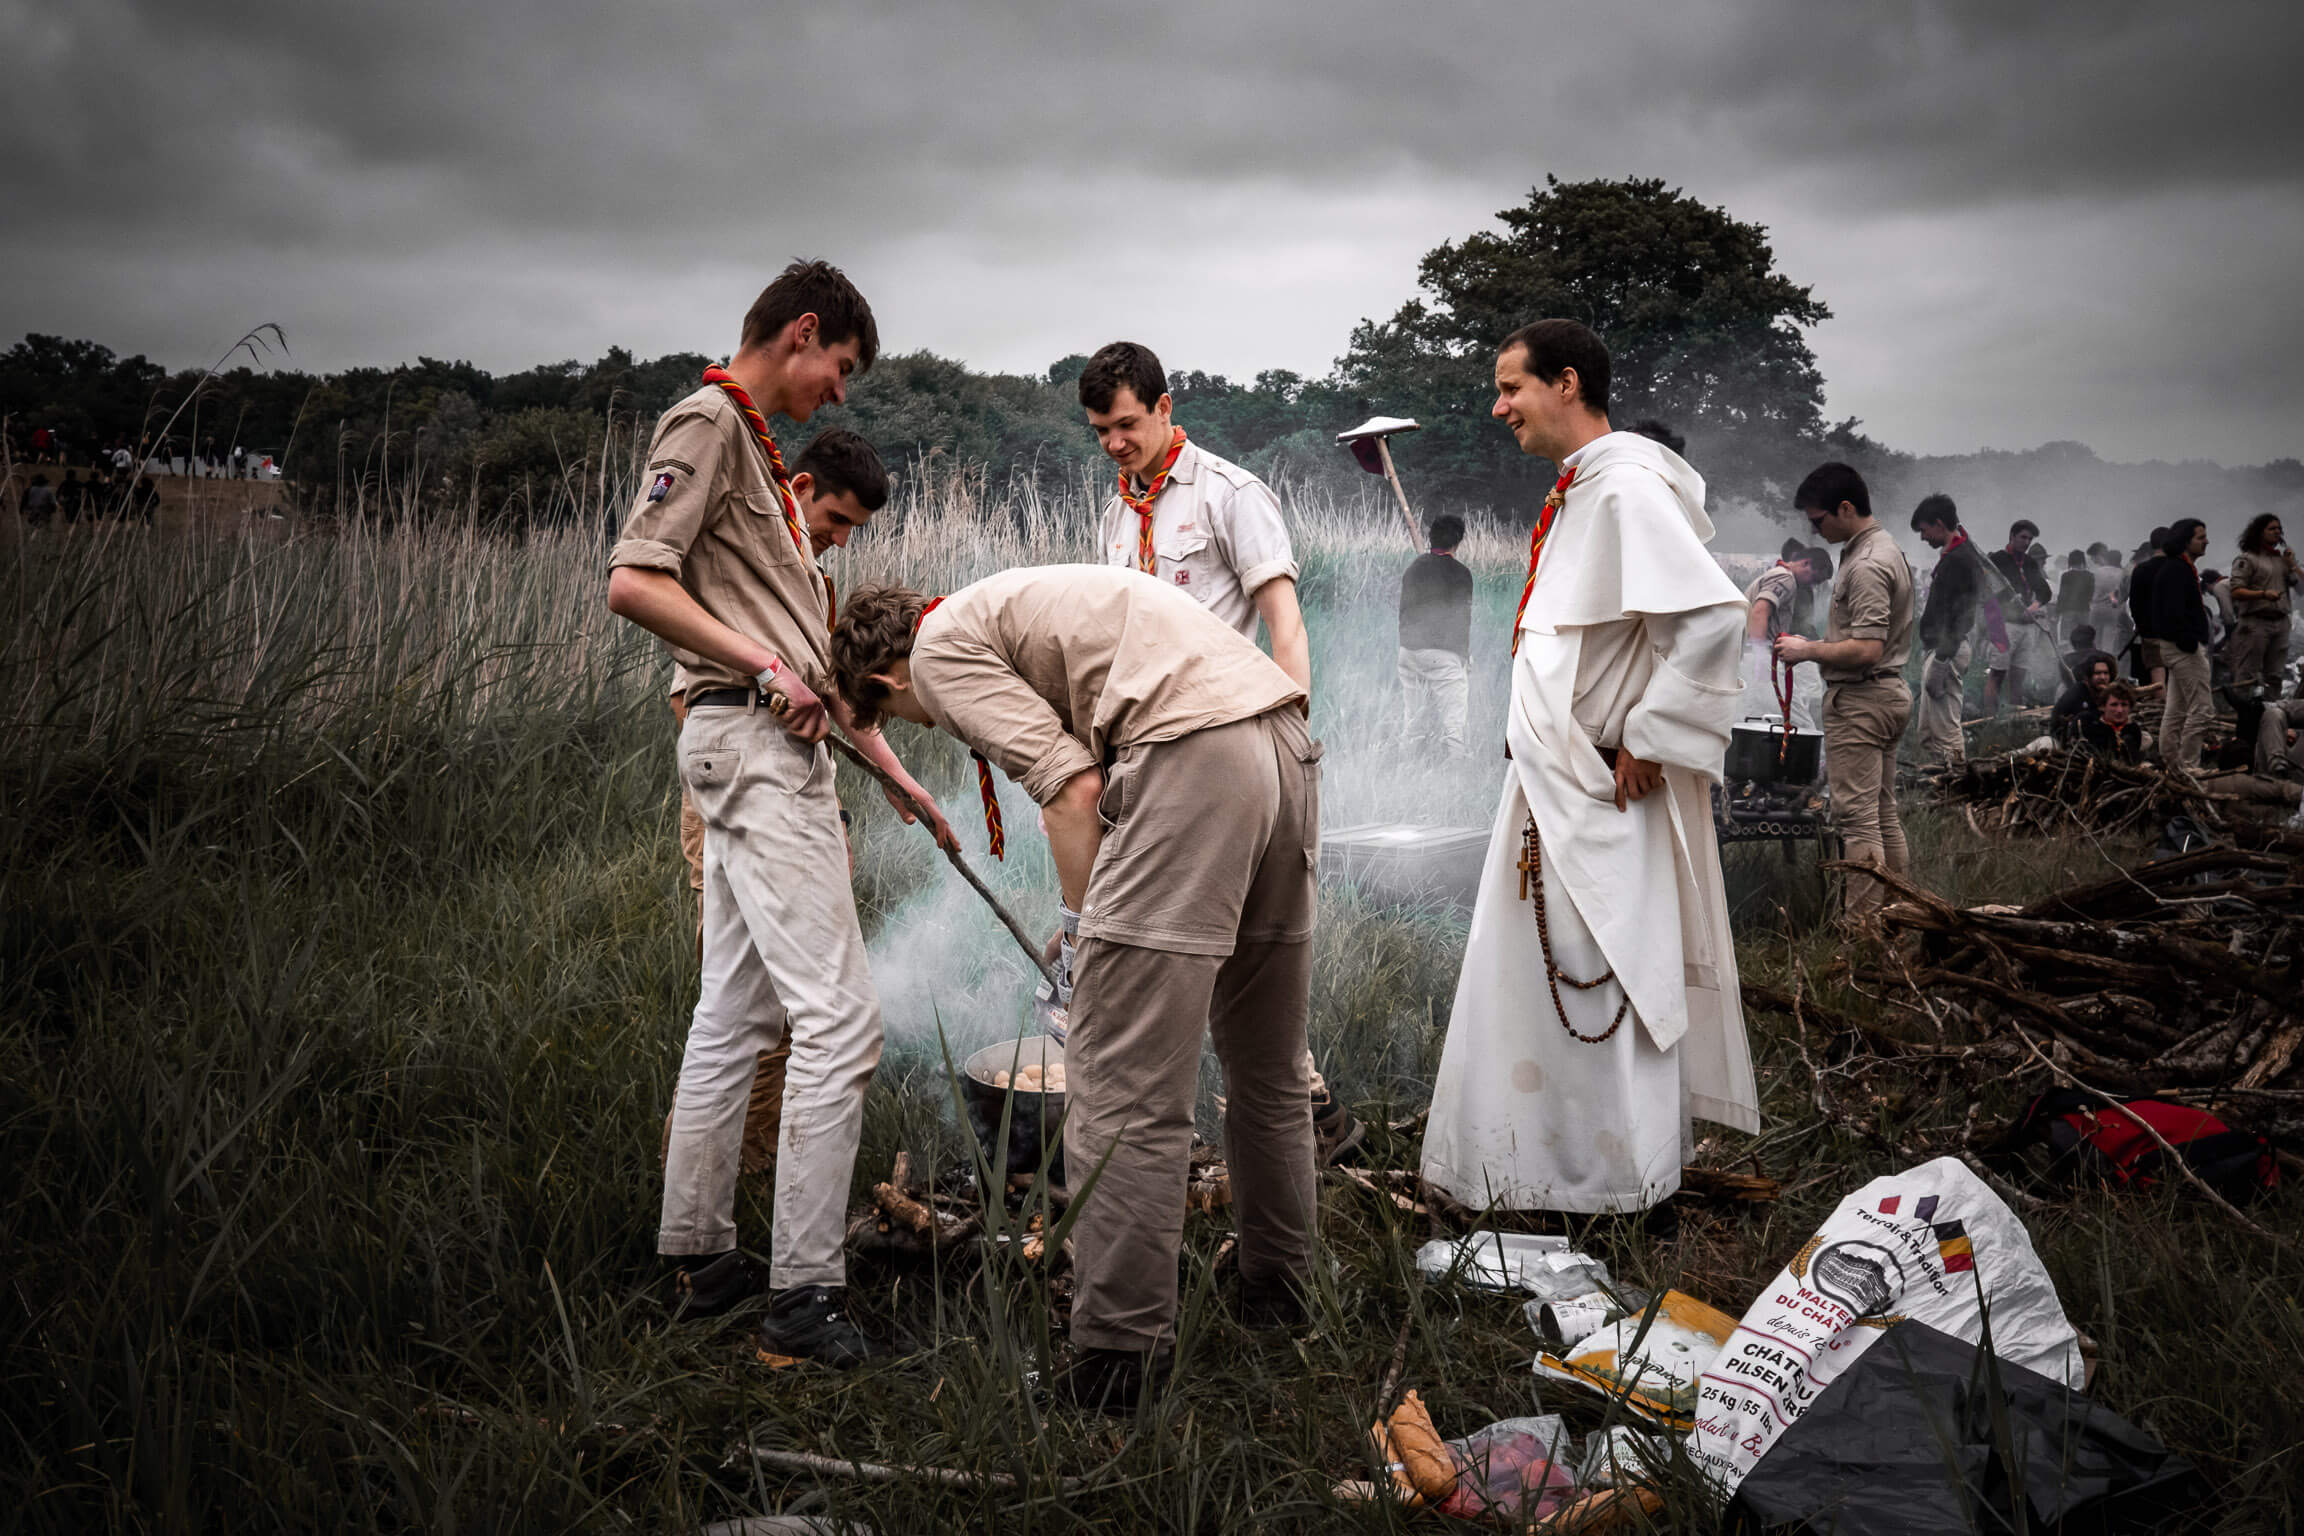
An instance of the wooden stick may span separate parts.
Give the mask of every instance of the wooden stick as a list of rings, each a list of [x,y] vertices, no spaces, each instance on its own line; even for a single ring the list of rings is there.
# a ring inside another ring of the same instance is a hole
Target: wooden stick
[[[803,1452],[772,1450],[755,1445],[750,1452],[756,1464],[778,1470],[810,1473],[873,1482],[913,1479],[954,1487],[1014,1492],[1021,1486],[1013,1476],[1001,1473],[979,1473],[933,1466],[883,1464],[822,1456]],[[1075,1477],[1059,1479],[1054,1491],[1062,1495],[1077,1492],[1087,1480]]]
[[[1415,1318],[1414,1305],[1411,1301],[1410,1309],[1399,1330],[1380,1389],[1377,1405],[1379,1422],[1388,1417],[1404,1370],[1410,1338]]]
[[[1056,984],[1055,974],[1021,924],[972,869],[957,848],[941,848],[950,863],[994,912],[1039,974],[1054,988]],[[923,807],[899,783],[840,736],[828,732],[825,739],[833,749],[864,770],[898,798],[925,829],[929,824]],[[767,702],[771,713],[780,717],[789,711],[789,695],[771,691]]]
[[[1387,437],[1379,435],[1375,439],[1383,471],[1399,503],[1414,547],[1421,551],[1426,548],[1425,536],[1417,522],[1396,472],[1389,450]]]

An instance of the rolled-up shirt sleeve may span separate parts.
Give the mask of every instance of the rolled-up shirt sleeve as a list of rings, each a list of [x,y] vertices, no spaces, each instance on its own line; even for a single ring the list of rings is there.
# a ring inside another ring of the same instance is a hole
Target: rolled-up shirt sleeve
[[[689,552],[714,514],[724,440],[717,424],[705,415],[691,413],[662,422],[652,443],[644,477],[608,562],[610,568],[629,567],[661,571],[677,578],[682,574]]]
[[[1038,804],[1047,805],[1073,777],[1098,765],[1087,745],[1066,731],[1058,713],[990,646],[977,641],[940,637],[917,646],[911,660],[912,683],[921,704],[936,723],[996,765]]]
[[[1655,668],[1648,686],[1626,716],[1620,744],[1638,758],[1718,777],[1741,694],[1739,667],[1745,628],[1743,604],[1724,603],[1679,613],[1645,616],[1646,635],[1655,653]]]
[[[1241,590],[1251,597],[1264,585],[1280,577],[1296,578],[1299,570],[1276,496],[1259,481],[1232,488],[1211,532],[1227,565],[1234,571]]]

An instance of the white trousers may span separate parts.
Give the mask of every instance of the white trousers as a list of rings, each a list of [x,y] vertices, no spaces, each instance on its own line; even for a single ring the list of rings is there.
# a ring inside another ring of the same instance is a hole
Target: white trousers
[[[719,1253],[735,1246],[734,1201],[746,1107],[760,1052],[791,1038],[776,1166],[771,1287],[844,1284],[842,1238],[866,1091],[881,1054],[884,1030],[852,896],[828,748],[803,745],[764,711],[736,706],[691,709],[680,738],[681,776],[705,825],[702,984],[682,1061],[669,1142],[658,1247],[666,1255]]]
[[[1457,758],[1468,754],[1468,659],[1446,649],[1398,649],[1397,674],[1403,697],[1403,736],[1412,742],[1438,741],[1445,755]]]

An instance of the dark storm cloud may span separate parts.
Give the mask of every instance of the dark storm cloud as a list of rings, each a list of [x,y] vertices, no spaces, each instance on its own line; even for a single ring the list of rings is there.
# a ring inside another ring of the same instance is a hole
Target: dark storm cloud
[[[761,267],[802,251],[838,254],[915,344],[1025,367],[1119,327],[1157,326],[1236,373],[1264,362],[1319,369],[1358,319],[1407,297],[1417,251],[1474,227],[1543,176],[1653,174],[1775,228],[1780,254],[1840,315],[1816,337],[1836,398],[1887,436],[1943,447],[2057,434],[2134,439],[2153,408],[2114,378],[2117,345],[2088,315],[2130,313],[2254,365],[2294,355],[2297,305],[2218,280],[2220,260],[2257,281],[2263,243],[2294,234],[2304,129],[2289,76],[2304,46],[2304,9],[2292,5],[1828,6],[1773,0],[1729,6],[1328,5],[856,4],[807,10],[746,4],[353,5],[0,1],[0,52],[10,60],[0,192],[16,215],[0,235],[0,329],[69,330],[187,361],[253,318],[278,317],[315,366],[451,352],[503,367],[606,345],[715,347]],[[1960,401],[1897,367],[1905,348],[1997,344],[2028,316],[2051,328],[1997,400]],[[2288,369],[2282,399],[2202,400],[2204,452],[2270,454],[2304,389]],[[1944,263],[1980,269],[1947,285]]]

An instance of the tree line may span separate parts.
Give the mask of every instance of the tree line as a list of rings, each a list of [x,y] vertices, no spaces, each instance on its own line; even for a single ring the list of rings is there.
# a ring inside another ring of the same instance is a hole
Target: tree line
[[[1170,374],[1177,419],[1208,447],[1278,481],[1354,475],[1333,435],[1374,413],[1416,417],[1424,429],[1394,441],[1399,468],[1421,507],[1495,511],[1525,522],[1552,478],[1488,419],[1494,349],[1531,317],[1565,314],[1591,324],[1611,346],[1615,421],[1660,420],[1681,436],[1719,499],[1781,504],[1800,475],[1824,457],[1841,457],[1893,483],[1915,462],[1822,413],[1824,382],[1804,333],[1831,314],[1823,300],[1779,270],[1764,230],[1652,179],[1545,181],[1489,228],[1437,246],[1418,265],[1418,294],[1387,318],[1362,320],[1325,378],[1269,369],[1246,383],[1187,367]],[[320,374],[237,363],[217,371],[171,370],[88,341],[30,334],[0,357],[0,410],[15,424],[46,422],[78,446],[147,445],[173,413],[176,451],[213,442],[273,456],[307,493],[398,484],[404,504],[515,524],[611,506],[655,416],[694,388],[707,357],[680,352],[642,361],[623,348],[498,376],[465,362],[420,357],[414,364]],[[920,352],[885,357],[855,384],[848,403],[816,419],[864,432],[901,474],[967,465],[996,487],[1055,492],[1105,471],[1072,392],[1085,357],[1062,358],[1037,375],[979,373],[954,360]]]

